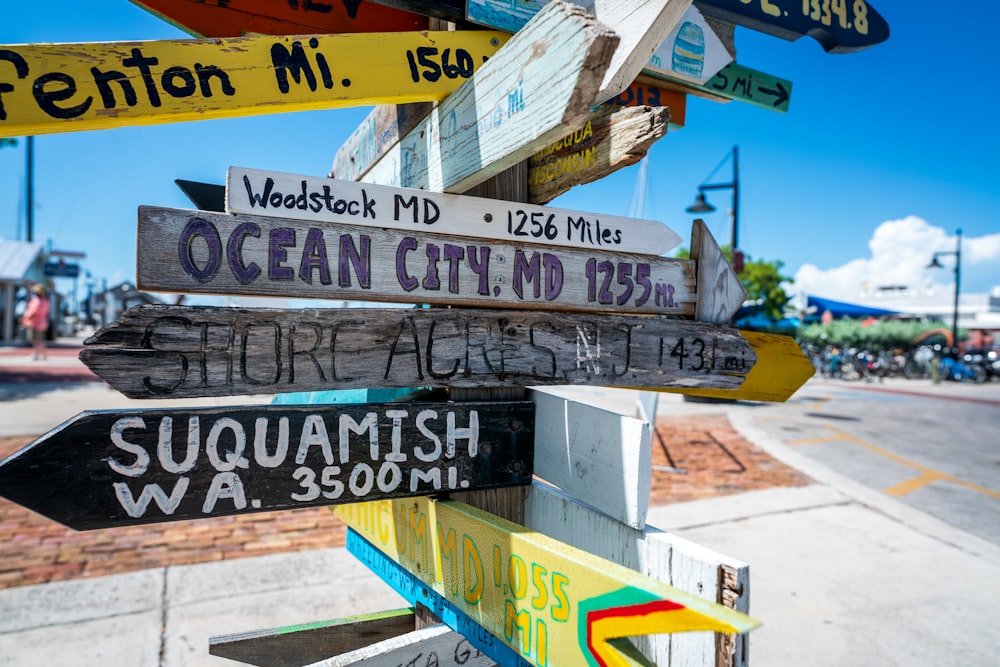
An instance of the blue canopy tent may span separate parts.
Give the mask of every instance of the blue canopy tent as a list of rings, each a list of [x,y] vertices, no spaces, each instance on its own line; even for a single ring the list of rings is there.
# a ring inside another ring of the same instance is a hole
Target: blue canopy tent
[[[834,318],[857,318],[880,317],[900,315],[898,311],[838,301],[808,295],[806,309],[810,314],[806,319],[810,321],[818,321],[824,312],[830,312]]]

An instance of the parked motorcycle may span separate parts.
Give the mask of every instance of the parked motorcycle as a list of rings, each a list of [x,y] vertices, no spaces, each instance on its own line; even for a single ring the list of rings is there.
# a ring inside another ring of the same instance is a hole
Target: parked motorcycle
[[[1000,378],[1000,353],[996,350],[969,350],[963,355],[962,359],[963,365],[981,368],[985,377],[984,380],[990,381],[996,378]]]
[[[968,381],[979,383],[986,381],[986,371],[984,367],[980,365],[968,363],[964,363],[952,357],[945,357],[940,360],[940,370],[942,379],[957,381]]]

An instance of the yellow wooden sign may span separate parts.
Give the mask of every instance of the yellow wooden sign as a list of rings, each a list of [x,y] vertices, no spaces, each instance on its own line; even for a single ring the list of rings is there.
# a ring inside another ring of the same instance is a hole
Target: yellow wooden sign
[[[506,644],[531,664],[548,667],[591,665],[623,667],[644,664],[626,636],[701,630],[743,634],[759,624],[748,616],[684,592],[646,576],[460,502],[415,498],[402,501],[382,501],[340,506],[333,511],[365,539]]]
[[[442,100],[457,88],[510,37],[504,33],[489,31],[377,33],[106,43],[54,44],[0,46],[0,137],[16,136],[341,107]]]
[[[740,335],[751,345],[758,358],[740,387],[731,389],[681,387],[656,389],[658,391],[721,399],[784,402],[789,398],[810,378],[815,374],[815,368],[792,337],[741,330]]]

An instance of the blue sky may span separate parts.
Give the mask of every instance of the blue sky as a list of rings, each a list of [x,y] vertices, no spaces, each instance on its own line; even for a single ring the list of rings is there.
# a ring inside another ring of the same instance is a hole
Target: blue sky
[[[791,290],[850,300],[862,288],[888,284],[935,285],[949,290],[954,272],[924,270],[934,251],[955,249],[954,229],[963,228],[962,291],[983,293],[1000,284],[1000,147],[992,64],[996,25],[1000,25],[1000,2],[981,2],[961,13],[934,11],[930,2],[872,0],[871,4],[889,21],[890,40],[857,54],[827,54],[809,37],[790,42],[737,27],[737,62],[794,82],[789,112],[782,115],[734,101],[725,105],[689,96],[686,128],[671,132],[650,150],[644,217],[659,220],[689,239],[691,216],[685,213],[697,189],[735,144],[740,146],[740,245],[753,259],[782,260],[785,274],[799,278]],[[335,151],[370,109],[357,108],[39,136],[35,141],[35,239],[61,249],[87,252],[84,268],[110,284],[135,278],[136,207],[146,204],[190,208],[190,204],[173,183],[175,177],[223,184],[229,165],[312,175],[328,174]],[[0,29],[0,44],[185,38],[186,34],[125,0],[50,0],[45,3],[5,3]],[[607,214],[628,215],[639,172],[633,167],[559,197],[552,205]],[[0,149],[0,238],[24,239],[25,152],[23,139],[17,147]],[[730,239],[730,193],[721,191],[708,194],[719,210],[705,218],[721,243]],[[727,161],[711,181],[729,181],[732,166]],[[66,292],[71,284],[62,279],[56,287]]]

